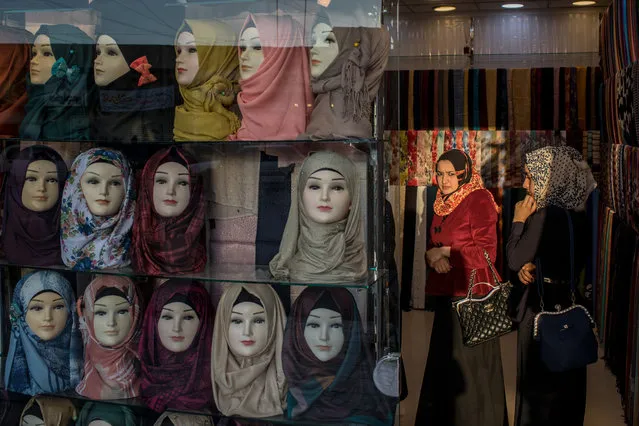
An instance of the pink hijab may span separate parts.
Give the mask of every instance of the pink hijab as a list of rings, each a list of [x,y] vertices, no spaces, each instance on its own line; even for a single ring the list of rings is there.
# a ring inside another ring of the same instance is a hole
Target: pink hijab
[[[307,122],[312,109],[313,97],[310,82],[310,69],[308,56],[299,24],[289,15],[278,16],[249,14],[240,33],[250,26],[255,26],[259,32],[264,56],[264,60],[255,74],[247,79],[239,81],[241,90],[237,97],[237,101],[242,114],[242,122],[241,127],[236,134],[228,138],[236,140],[292,140],[305,131]]]
[[[139,374],[137,348],[141,330],[143,306],[138,287],[128,277],[103,275],[92,281],[86,289],[83,297],[78,300],[78,308],[82,334],[85,346],[84,377],[75,389],[79,394],[96,400],[133,398],[139,395]],[[94,315],[96,298],[100,292],[105,287],[117,289],[126,295],[132,320],[131,328],[123,342],[113,347],[105,347],[96,338],[93,319]]]

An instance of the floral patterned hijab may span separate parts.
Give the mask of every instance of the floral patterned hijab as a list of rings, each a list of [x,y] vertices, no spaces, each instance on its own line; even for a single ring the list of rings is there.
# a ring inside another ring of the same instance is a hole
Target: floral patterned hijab
[[[62,258],[65,265],[77,270],[116,268],[126,266],[130,263],[129,250],[131,243],[131,230],[134,218],[135,197],[133,173],[126,159],[121,152],[99,148],[94,148],[79,155],[72,164],[71,171],[64,188],[61,210],[61,236]],[[119,168],[122,172],[125,189],[125,195],[118,213],[109,217],[94,216],[89,209],[81,187],[81,179],[87,168],[97,162],[107,162]]]

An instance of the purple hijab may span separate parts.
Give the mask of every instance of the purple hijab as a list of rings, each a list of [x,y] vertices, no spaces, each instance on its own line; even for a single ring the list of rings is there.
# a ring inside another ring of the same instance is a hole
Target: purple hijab
[[[5,189],[2,245],[6,257],[10,262],[23,265],[40,266],[61,265],[60,235],[60,207],[64,185],[68,172],[66,164],[62,158],[54,149],[39,144],[22,149],[10,166]],[[52,161],[56,165],[59,190],[58,200],[52,209],[42,212],[35,212],[25,207],[22,202],[22,192],[25,181],[26,172],[29,164],[39,160]]]

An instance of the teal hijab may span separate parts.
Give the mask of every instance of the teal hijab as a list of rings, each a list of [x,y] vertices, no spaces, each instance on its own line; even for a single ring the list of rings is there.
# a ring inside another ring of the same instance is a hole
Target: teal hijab
[[[98,420],[102,420],[113,426],[138,426],[138,421],[135,415],[131,409],[122,405],[88,402],[83,407],[75,426],[87,426],[93,421]]]

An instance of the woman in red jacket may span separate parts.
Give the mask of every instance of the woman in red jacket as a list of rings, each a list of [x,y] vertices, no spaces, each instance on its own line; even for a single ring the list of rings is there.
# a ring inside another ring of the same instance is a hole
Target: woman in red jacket
[[[434,216],[430,230],[430,240],[426,257],[429,269],[426,287],[427,294],[433,298],[435,313],[428,358],[424,375],[415,425],[463,426],[500,426],[507,425],[505,394],[499,339],[495,339],[474,347],[467,347],[463,345],[460,324],[451,302],[466,295],[472,270],[476,271],[475,283],[494,281],[484,255],[484,250],[488,253],[492,261],[496,260],[498,210],[491,193],[484,188],[481,178],[473,166],[470,157],[461,150],[449,150],[440,156],[436,170],[438,190],[434,206]],[[485,295],[489,290],[488,286],[480,285],[475,287],[474,294]]]

